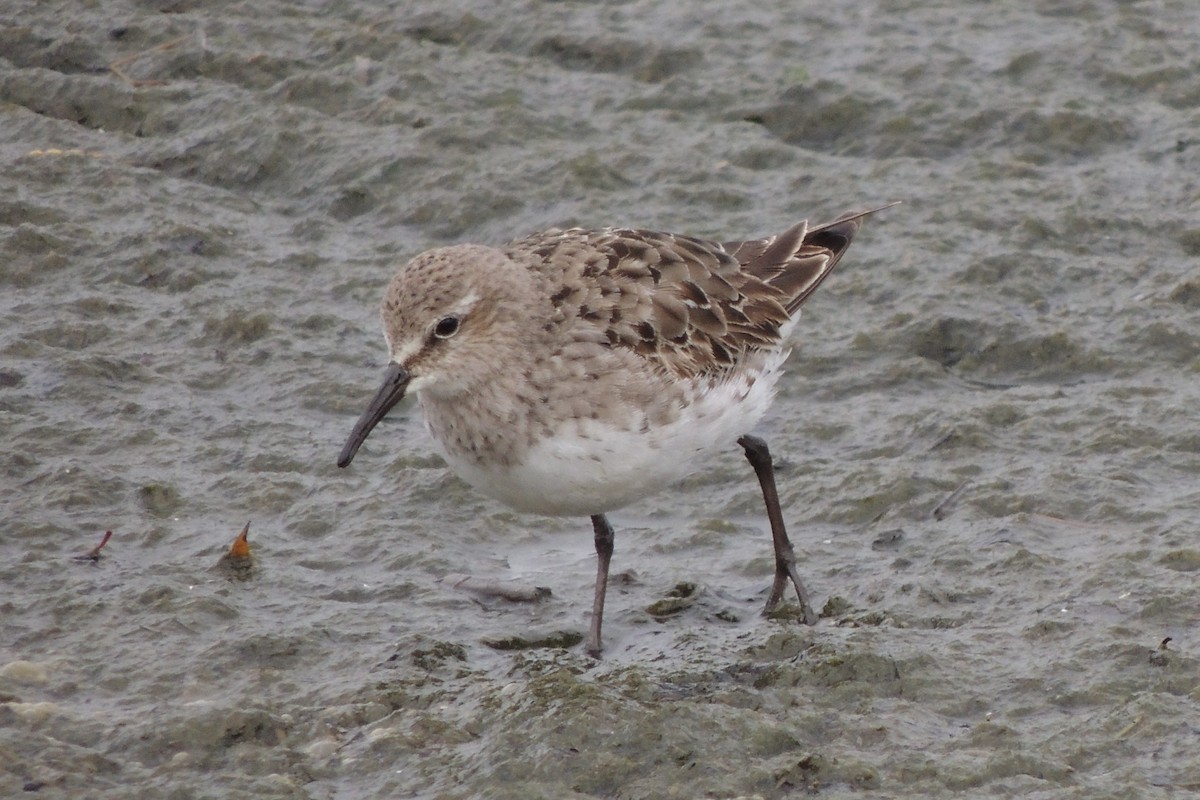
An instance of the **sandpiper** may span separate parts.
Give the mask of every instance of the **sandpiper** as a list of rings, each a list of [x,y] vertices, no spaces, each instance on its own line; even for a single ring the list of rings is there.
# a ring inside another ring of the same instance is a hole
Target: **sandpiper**
[[[358,420],[337,462],[346,468],[372,429],[408,393],[415,393],[431,435],[451,469],[472,486],[518,510],[548,515],[591,516],[598,563],[592,618],[585,648],[599,655],[604,602],[614,538],[606,513],[667,487],[697,468],[703,453],[738,442],[758,477],[772,531],[776,567],[767,612],[781,603],[790,580],[809,625],[817,618],[797,569],[778,500],[770,453],[764,440],[746,434],[766,412],[788,351],[785,344],[801,305],[837,265],[870,210],[844,214],[828,224],[809,226],[805,220],[774,237],[722,243],[655,231],[625,228],[548,230],[498,248],[469,244],[427,250],[398,271],[385,292],[380,315],[391,358],[381,388]]]

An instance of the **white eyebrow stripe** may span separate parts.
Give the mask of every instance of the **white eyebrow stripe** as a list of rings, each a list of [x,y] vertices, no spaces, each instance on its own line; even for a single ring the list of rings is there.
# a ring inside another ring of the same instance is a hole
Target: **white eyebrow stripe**
[[[410,340],[403,343],[393,343],[388,337],[385,326],[384,338],[391,354],[390,361],[402,366],[418,354],[425,344],[425,339]],[[483,297],[478,291],[471,291],[460,300],[453,308],[450,313],[461,317],[466,315]],[[437,325],[437,319],[432,324]]]
[[[464,296],[454,308],[454,313],[461,315],[465,314],[481,299],[481,295],[477,291],[473,290]]]
[[[418,353],[424,343],[419,340],[410,340],[399,347],[394,346],[389,341],[389,348],[391,352],[391,362],[402,366],[414,357]]]

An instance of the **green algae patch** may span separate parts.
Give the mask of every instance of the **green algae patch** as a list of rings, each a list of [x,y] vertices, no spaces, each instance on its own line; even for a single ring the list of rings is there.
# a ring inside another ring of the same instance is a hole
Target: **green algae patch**
[[[583,635],[575,631],[555,631],[543,634],[515,635],[503,637],[486,637],[481,641],[485,646],[500,651],[515,651],[537,649],[567,649],[578,645],[583,639]]]
[[[147,484],[140,488],[138,494],[139,500],[144,509],[149,513],[160,518],[169,517],[175,514],[182,504],[182,499],[177,489],[172,486],[163,484]]]
[[[1159,559],[1159,563],[1169,569],[1181,572],[1191,572],[1200,570],[1200,550],[1189,548],[1182,548],[1167,552]]]

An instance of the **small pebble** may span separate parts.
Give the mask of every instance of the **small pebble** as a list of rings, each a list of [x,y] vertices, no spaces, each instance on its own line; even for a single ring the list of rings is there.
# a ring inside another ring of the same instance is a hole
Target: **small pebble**
[[[0,677],[16,682],[30,684],[44,684],[48,682],[48,674],[45,664],[24,660],[14,660],[0,667]]]

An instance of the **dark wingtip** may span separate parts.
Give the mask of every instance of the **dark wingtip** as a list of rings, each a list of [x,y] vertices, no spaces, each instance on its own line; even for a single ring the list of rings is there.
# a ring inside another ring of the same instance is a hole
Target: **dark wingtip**
[[[809,234],[826,231],[836,231],[851,238],[857,231],[865,217],[901,204],[904,201],[894,201],[883,205],[865,210],[851,210],[843,212],[831,222],[811,227],[809,230]]]
[[[866,210],[848,211],[844,212],[831,222],[816,226],[809,229],[806,241],[827,247],[837,253],[848,247],[867,216],[898,205],[904,201],[895,201],[887,204]]]

